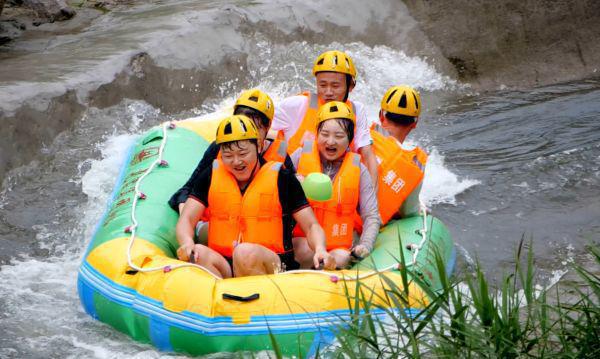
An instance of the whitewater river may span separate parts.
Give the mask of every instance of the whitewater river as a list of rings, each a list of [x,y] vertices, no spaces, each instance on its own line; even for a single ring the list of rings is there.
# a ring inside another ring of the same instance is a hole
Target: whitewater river
[[[554,277],[580,256],[586,243],[600,238],[600,81],[592,79],[523,91],[505,88],[480,94],[433,66],[437,58],[424,55],[410,40],[412,23],[403,6],[384,1],[374,10],[360,1],[351,1],[344,11],[349,16],[364,16],[365,21],[332,20],[330,2],[316,15],[317,2],[292,7],[293,2],[280,1],[269,6],[244,2],[181,1],[174,5],[156,1],[95,17],[77,31],[49,38],[32,36],[16,43],[0,60],[0,120],[19,116],[27,122],[27,112],[41,111],[69,89],[74,94],[60,103],[75,117],[71,125],[49,140],[24,142],[23,148],[36,153],[23,165],[6,173],[0,194],[0,358],[36,357],[160,357],[161,353],[138,343],[86,315],[80,305],[76,289],[77,270],[92,233],[104,211],[126,149],[145,130],[163,121],[205,114],[230,105],[242,89],[255,85],[271,94],[276,101],[314,85],[310,72],[312,60],[325,49],[338,48],[350,53],[359,71],[357,88],[350,97],[366,104],[372,119],[376,119],[379,100],[387,86],[404,83],[420,89],[425,113],[409,140],[430,152],[422,199],[449,228],[459,249],[461,269],[468,270],[477,258],[491,274],[509,269],[517,243],[523,235],[532,240],[542,282]],[[392,10],[406,24],[384,29],[369,25],[373,18],[387,16]],[[36,131],[62,123],[33,121]],[[6,156],[20,156],[19,150]]]

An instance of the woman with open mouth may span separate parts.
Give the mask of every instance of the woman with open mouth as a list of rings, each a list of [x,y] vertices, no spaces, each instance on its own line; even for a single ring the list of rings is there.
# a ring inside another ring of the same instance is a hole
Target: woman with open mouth
[[[381,224],[378,212],[377,197],[367,168],[362,164],[360,155],[349,151],[354,135],[354,128],[356,124],[355,115],[344,102],[332,101],[321,106],[318,113],[316,142],[311,140],[305,140],[302,149],[298,150],[291,156],[301,182],[311,173],[324,173],[334,182],[331,198],[324,200],[308,199],[318,219],[325,232],[327,249],[335,259],[338,268],[344,268],[349,264],[352,255],[360,258],[370,254]],[[310,267],[314,254],[300,228],[296,227],[293,241],[296,260],[303,268]],[[359,214],[363,224],[360,239],[355,240],[354,229]]]

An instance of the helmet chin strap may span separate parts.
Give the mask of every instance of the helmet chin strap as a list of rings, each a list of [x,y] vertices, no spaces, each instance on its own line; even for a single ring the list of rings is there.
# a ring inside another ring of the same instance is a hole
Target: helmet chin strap
[[[352,77],[348,75],[346,75],[346,94],[344,95],[344,99],[341,101],[344,102],[348,101],[348,97],[350,94],[350,88],[352,85]]]
[[[259,164],[260,160],[260,153],[257,144],[256,150],[257,156],[257,160],[254,167],[252,171],[251,178],[253,178],[256,172],[258,164]]]
[[[347,102],[349,96],[350,90],[350,89],[354,84],[354,80],[350,75],[346,75],[346,83],[347,87],[346,88],[346,92],[342,102]]]

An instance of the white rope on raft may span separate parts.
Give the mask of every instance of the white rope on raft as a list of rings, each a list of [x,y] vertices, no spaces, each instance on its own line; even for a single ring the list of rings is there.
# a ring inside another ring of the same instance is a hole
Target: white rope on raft
[[[204,267],[194,263],[184,263],[173,265],[168,265],[156,267],[144,268],[138,266],[131,260],[131,250],[134,244],[136,231],[138,224],[136,217],[136,206],[139,199],[144,199],[147,197],[140,191],[139,187],[143,179],[157,166],[164,166],[168,164],[162,159],[167,140],[167,128],[173,129],[175,125],[172,123],[163,123],[162,128],[163,135],[157,158],[136,182],[135,187],[135,192],[132,205],[131,216],[132,225],[127,228],[131,231],[129,243],[127,250],[127,258],[129,267],[139,272],[145,272],[143,273],[158,271],[169,272],[176,269],[186,267],[193,267],[201,269],[217,279],[222,279]]]
[[[427,234],[428,230],[427,225],[427,209],[423,202],[420,201],[420,208],[423,220],[423,228],[419,231],[422,238],[418,245],[410,245],[410,248],[413,249],[413,259],[411,265],[415,265],[417,261],[417,257],[420,251],[424,245],[427,239]]]
[[[157,271],[169,272],[176,269],[187,267],[193,267],[201,269],[216,279],[221,281],[221,278],[205,267],[194,263],[183,263],[179,264],[145,268],[137,266],[131,259],[131,251],[136,238],[135,236],[138,225],[136,217],[136,208],[138,200],[146,198],[145,194],[140,191],[139,187],[143,179],[157,166],[164,166],[168,164],[162,159],[167,140],[167,128],[172,129],[176,127],[173,123],[162,123],[162,130],[163,134],[157,158],[137,180],[134,189],[135,191],[132,205],[131,216],[132,225],[128,227],[130,234],[129,244],[127,250],[127,259],[129,267],[136,271],[145,273]],[[355,281],[367,278],[382,273],[393,270],[398,270],[402,267],[400,262],[377,270],[368,271],[356,276],[349,276],[345,274],[338,275],[324,270],[306,270],[300,269],[277,273],[279,275],[311,274],[324,275],[329,277],[331,281],[335,283],[340,280],[349,281]],[[407,265],[411,266],[416,264],[418,253],[425,243],[427,238],[427,210],[425,205],[421,201],[420,206],[421,214],[423,218],[423,228],[419,231],[422,237],[418,245],[410,245],[413,252],[412,262]]]

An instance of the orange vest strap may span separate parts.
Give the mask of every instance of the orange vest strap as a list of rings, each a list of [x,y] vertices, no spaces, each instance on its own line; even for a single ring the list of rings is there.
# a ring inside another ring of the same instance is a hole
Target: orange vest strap
[[[309,102],[309,108],[317,110],[319,106],[318,96],[316,94],[309,92],[306,93],[309,99],[308,104]]]
[[[263,158],[268,161],[284,162],[287,154],[287,143],[284,136],[283,131],[279,131],[276,138],[272,141],[269,147],[263,154]]]

